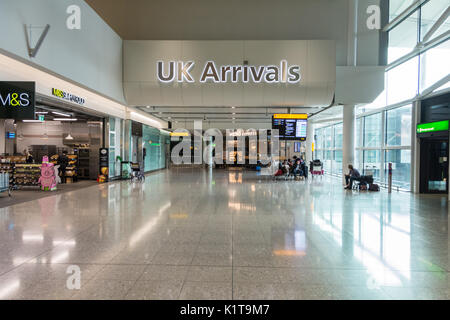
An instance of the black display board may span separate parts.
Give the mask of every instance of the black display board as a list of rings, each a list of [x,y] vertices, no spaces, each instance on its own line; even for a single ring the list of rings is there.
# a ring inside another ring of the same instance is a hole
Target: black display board
[[[10,82],[0,81],[0,119],[30,120],[35,119],[35,82]]]
[[[278,118],[272,117],[272,129],[279,129],[279,139],[284,140],[296,140],[305,141],[307,134],[307,119],[296,119],[282,118]]]
[[[108,180],[109,172],[109,149],[107,148],[100,148],[99,151],[99,174],[101,177],[101,182],[104,182]]]

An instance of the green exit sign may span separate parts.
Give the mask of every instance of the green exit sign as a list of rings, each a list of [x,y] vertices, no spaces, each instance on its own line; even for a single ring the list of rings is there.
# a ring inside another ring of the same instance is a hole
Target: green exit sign
[[[448,131],[449,129],[449,120],[444,120],[446,121],[441,121],[428,123],[420,124],[417,125],[417,132],[418,134],[423,133],[429,133],[441,131]]]
[[[40,121],[44,121],[45,120],[44,115],[38,115],[38,120]]]

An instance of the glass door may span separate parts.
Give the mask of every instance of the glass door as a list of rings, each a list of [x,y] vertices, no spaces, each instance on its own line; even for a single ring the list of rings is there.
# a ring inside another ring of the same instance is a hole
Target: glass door
[[[448,139],[425,139],[427,138],[421,140],[421,152],[420,189],[421,193],[448,193],[448,156],[449,152],[448,147]]]

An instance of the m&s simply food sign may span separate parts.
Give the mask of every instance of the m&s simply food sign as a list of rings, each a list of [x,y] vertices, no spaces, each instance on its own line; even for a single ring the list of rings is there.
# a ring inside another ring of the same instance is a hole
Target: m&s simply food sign
[[[35,82],[8,82],[0,81],[0,118],[5,119],[15,119],[19,120],[24,119],[34,119],[35,115]]]

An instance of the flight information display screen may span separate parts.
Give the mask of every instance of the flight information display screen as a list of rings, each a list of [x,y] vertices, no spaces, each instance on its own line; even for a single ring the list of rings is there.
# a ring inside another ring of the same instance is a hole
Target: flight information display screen
[[[306,140],[307,134],[307,114],[275,114],[272,119],[272,129],[279,129],[279,139],[284,140],[298,140],[302,141]]]

